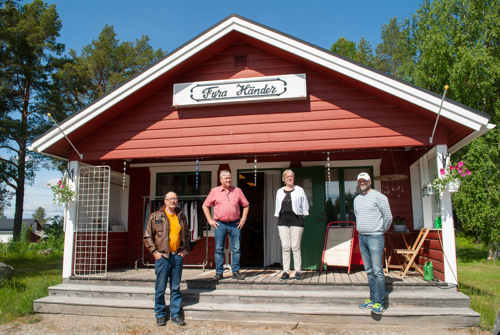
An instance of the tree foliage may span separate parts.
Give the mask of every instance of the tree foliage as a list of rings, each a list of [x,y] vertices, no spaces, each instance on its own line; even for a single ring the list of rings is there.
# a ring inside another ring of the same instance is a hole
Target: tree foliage
[[[45,131],[49,126],[44,115],[49,111],[57,118],[61,118],[59,99],[56,88],[51,79],[51,75],[62,64],[60,56],[64,49],[64,45],[56,42],[61,25],[55,5],[48,5],[40,0],[36,0],[31,3],[20,6],[12,1],[4,1],[0,10],[0,40],[1,44],[0,55],[0,148],[5,149],[13,155],[8,158],[0,157],[0,181],[12,189],[15,193],[14,239],[17,239],[21,231],[25,184],[32,184],[36,170],[43,166],[41,155],[27,151],[27,147],[31,140]]]
[[[42,207],[38,207],[34,212],[32,215],[33,219],[36,219],[38,222],[42,227],[43,228],[49,219],[50,218],[46,218],[46,212],[44,208]]]
[[[163,52],[161,48],[155,51],[149,44],[149,37],[144,35],[134,42],[122,42],[118,39],[113,26],[106,25],[99,35],[98,39],[83,47],[80,56],[75,49],[70,49],[69,54],[70,60],[54,77],[63,91],[66,104],[65,108],[74,111],[81,109],[101,96],[107,93],[149,66],[165,56],[166,52]]]
[[[365,65],[369,66],[374,67],[376,62],[374,57],[373,52],[372,46],[367,39],[362,36],[359,41],[358,44],[343,37],[340,38],[332,45],[330,50],[340,55],[354,60]]]
[[[356,52],[356,43],[345,38],[346,37],[341,37],[334,43],[332,45],[330,50],[342,56],[352,59],[354,59]]]
[[[392,25],[397,33],[394,45],[400,46],[393,59],[401,61],[396,65],[396,76],[402,73],[402,78],[424,88],[439,94],[443,93],[445,84],[450,86],[447,97],[491,116],[491,123],[498,124],[500,120],[500,0],[467,0],[461,1],[447,0],[425,1],[412,17],[402,25],[391,21],[387,29]],[[484,242],[488,244],[492,253],[497,248],[500,241],[500,214],[499,210],[500,190],[496,184],[500,177],[500,163],[498,151],[500,144],[500,131],[496,128],[477,139],[454,155],[453,161],[463,160],[474,174],[462,183],[461,191],[453,196],[454,206],[457,216],[461,220],[463,229],[473,232]],[[383,39],[393,35],[387,34]]]

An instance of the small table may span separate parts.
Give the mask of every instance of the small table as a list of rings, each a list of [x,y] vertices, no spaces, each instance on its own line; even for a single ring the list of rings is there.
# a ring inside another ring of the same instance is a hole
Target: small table
[[[401,265],[399,260],[396,256],[397,262],[398,260],[398,265],[392,265],[390,264],[392,256],[394,252],[394,244],[397,240],[402,238],[405,244],[407,249],[410,249],[412,241],[410,239],[410,244],[408,243],[407,238],[408,237],[412,237],[415,235],[414,232],[403,232],[389,231],[384,234],[387,238],[389,242],[391,248],[390,253],[386,254],[384,258],[386,263],[385,267],[384,272],[388,273],[390,268],[394,268],[401,269]]]

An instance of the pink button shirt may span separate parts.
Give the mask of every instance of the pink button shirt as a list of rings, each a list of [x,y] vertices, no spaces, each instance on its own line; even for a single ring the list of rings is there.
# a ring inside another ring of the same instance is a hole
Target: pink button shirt
[[[241,190],[236,187],[230,187],[228,194],[222,186],[213,188],[210,192],[203,205],[209,208],[213,205],[214,207],[214,220],[225,222],[232,222],[240,219],[240,209],[239,205],[245,207],[250,204]]]

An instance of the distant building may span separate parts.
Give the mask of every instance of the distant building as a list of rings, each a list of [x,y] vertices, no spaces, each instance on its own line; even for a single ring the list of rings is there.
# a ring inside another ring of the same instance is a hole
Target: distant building
[[[11,241],[13,237],[13,233],[14,219],[0,219],[0,243],[7,243]],[[30,227],[31,232],[31,236],[30,238],[31,242],[36,242],[41,238],[42,234],[42,227],[36,219],[23,219],[23,223],[28,227]]]

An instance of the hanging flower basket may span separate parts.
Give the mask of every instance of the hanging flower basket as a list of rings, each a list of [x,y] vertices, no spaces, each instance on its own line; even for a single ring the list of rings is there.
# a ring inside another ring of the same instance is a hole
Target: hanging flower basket
[[[472,173],[465,167],[464,163],[460,161],[455,165],[451,164],[450,166],[446,168],[440,169],[439,174],[440,176],[432,182],[432,188],[439,193],[446,191],[451,193],[458,192],[460,186],[461,180],[465,178]]]
[[[69,184],[68,179],[65,175],[56,185],[52,185],[48,184],[53,192],[53,203],[62,206],[66,203],[74,202],[76,192],[72,190]]]
[[[452,193],[454,193],[458,192],[461,184],[461,181],[459,180],[455,180],[457,181],[451,181],[447,183],[445,187],[445,191]]]

